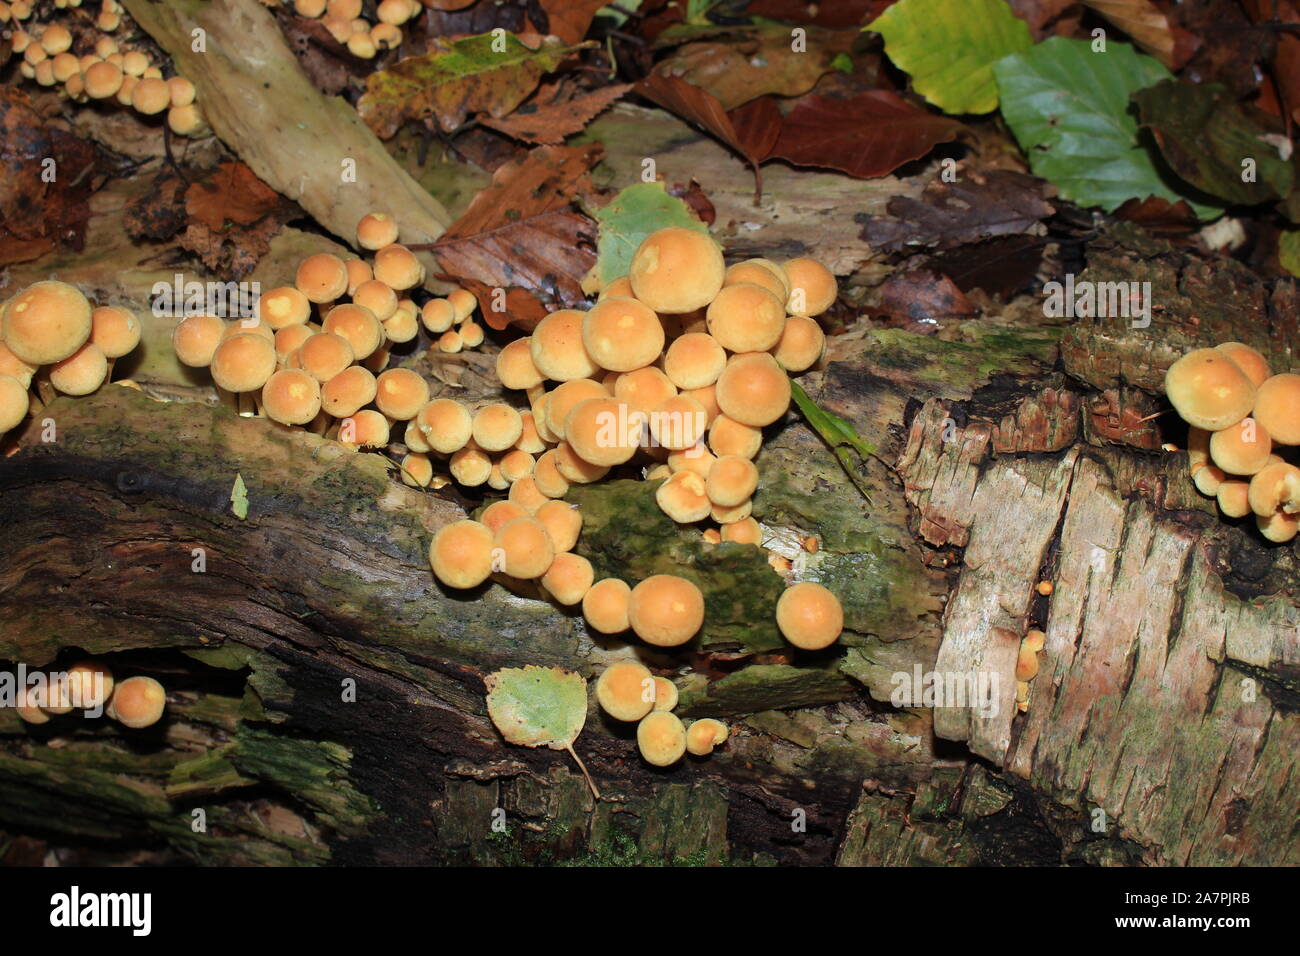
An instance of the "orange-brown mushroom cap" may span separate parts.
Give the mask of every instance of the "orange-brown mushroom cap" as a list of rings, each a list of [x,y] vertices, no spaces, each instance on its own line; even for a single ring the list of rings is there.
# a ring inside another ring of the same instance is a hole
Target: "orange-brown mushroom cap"
[[[1300,445],[1300,374],[1284,373],[1269,378],[1259,387],[1255,395],[1254,417],[1277,443],[1287,445]]]
[[[629,621],[634,632],[643,640],[656,646],[669,647],[678,646],[691,640],[702,627],[704,618],[704,600],[699,588],[691,581],[672,575],[654,575],[642,581],[633,589],[629,605]]]
[[[639,662],[630,660],[622,660],[609,664],[597,679],[595,691],[597,702],[605,712],[615,719],[628,722],[640,720],[652,711],[655,699],[655,689],[653,677],[649,669]]]
[[[161,684],[152,678],[143,676],[133,676],[116,684],[110,702],[110,714],[118,721],[129,728],[138,729],[150,726],[160,719],[166,707],[166,694]]]
[[[1239,422],[1249,414],[1255,401],[1255,387],[1242,369],[1223,352],[1215,349],[1199,349],[1188,353],[1171,365],[1165,377],[1166,394],[1178,414],[1191,425],[1211,431],[1217,431]]]
[[[662,767],[669,766],[681,759],[686,750],[686,731],[681,721],[675,714],[664,711],[653,711],[643,718],[638,725],[637,732],[638,748],[643,758],[652,765]]]
[[[772,356],[765,353],[747,353],[734,356],[721,374],[716,387],[717,401],[722,412],[730,418],[752,427],[763,427],[780,419],[788,410],[791,398],[791,386],[788,376]]]
[[[234,393],[250,392],[261,388],[275,371],[276,355],[273,342],[259,335],[242,332],[227,339],[219,345],[213,355],[210,369],[214,382],[221,388]]]
[[[629,371],[649,365],[658,359],[664,347],[665,337],[663,326],[654,311],[634,298],[611,296],[600,301],[585,314],[581,325],[583,343],[588,354],[599,367],[620,372]]]
[[[10,300],[0,321],[0,337],[14,354],[24,361],[36,365],[48,365],[67,359],[88,341],[92,330],[92,310],[86,297],[74,287],[60,281],[41,281],[28,286]]]
[[[843,609],[837,597],[823,586],[814,582],[801,582],[785,590],[778,601],[776,613],[778,627],[784,637],[794,646],[807,650],[820,650],[837,641],[843,629]]]
[[[447,586],[459,589],[473,588],[484,582],[493,571],[493,532],[484,524],[470,520],[460,520],[444,526],[436,534],[430,546],[429,558],[431,567],[438,580]]]
[[[615,578],[606,578],[594,583],[583,599],[582,604],[584,618],[591,627],[602,634],[618,634],[630,628],[628,613],[632,589],[622,580]]]
[[[348,272],[343,260],[329,253],[320,253],[308,257],[299,265],[295,280],[295,287],[312,303],[327,303],[336,300],[347,292],[348,284]]]
[[[634,253],[629,268],[629,278],[636,298],[658,313],[681,314],[706,306],[719,294],[725,275],[725,265],[720,246],[706,233],[681,227],[669,227],[652,233],[645,238]]]
[[[291,369],[283,369],[274,373],[267,381],[262,390],[262,404],[267,416],[275,421],[288,425],[305,425],[315,418],[321,407],[321,394],[319,381],[306,371]]]

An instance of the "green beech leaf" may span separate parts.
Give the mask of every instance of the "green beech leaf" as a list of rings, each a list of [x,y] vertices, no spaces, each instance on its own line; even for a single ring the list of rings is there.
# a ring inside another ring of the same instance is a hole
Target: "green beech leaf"
[[[864,458],[874,455],[877,449],[859,437],[849,422],[823,409],[815,403],[795,380],[791,379],[792,398],[802,415],[813,429],[831,449],[849,477],[869,502],[869,495],[861,484],[852,460],[844,446],[850,446]]]
[[[1056,185],[1064,197],[1080,204],[1112,211],[1129,199],[1158,196],[1172,202],[1186,200],[1200,218],[1212,218],[1219,210],[1189,197],[1187,188],[1159,165],[1152,149],[1140,141],[1136,109],[1130,100],[1133,94],[1170,77],[1169,71],[1155,59],[1138,53],[1130,45],[1108,41],[1103,52],[1095,51],[1090,41],[1053,37],[1029,50],[1006,57],[994,67],[1004,117],[1028,157],[1033,172]]]
[[[911,77],[915,90],[946,113],[990,113],[998,107],[998,93],[991,67],[1006,55],[1029,49],[1033,43],[1027,23],[1015,16],[1006,0],[899,0],[863,29],[880,33],[885,40],[885,49],[892,62]]]
[[[230,499],[232,507],[232,513],[241,520],[246,519],[249,505],[246,487],[241,474],[237,473],[231,492]]]
[[[584,727],[587,709],[587,682],[581,675],[556,667],[544,668],[533,664],[520,668],[506,668],[487,675],[485,681],[488,691],[486,700],[489,716],[508,743],[530,747],[547,747],[568,752],[578,765],[597,799],[600,795],[572,745]]]
[[[598,222],[598,257],[595,271],[602,285],[627,274],[634,253],[646,236],[659,229],[676,226],[693,229],[707,234],[708,228],[684,201],[668,194],[661,182],[635,184],[625,188],[605,206],[589,212]]]

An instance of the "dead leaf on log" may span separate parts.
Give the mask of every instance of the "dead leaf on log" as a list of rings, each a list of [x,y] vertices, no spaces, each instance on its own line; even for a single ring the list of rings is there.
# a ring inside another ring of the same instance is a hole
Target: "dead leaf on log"
[[[937,254],[929,259],[928,266],[951,279],[964,294],[978,288],[989,295],[1007,300],[1028,287],[1034,279],[1042,262],[1045,242],[1037,237],[1019,235],[997,237],[981,242],[966,244]]]
[[[0,218],[6,230],[21,239],[39,238],[45,234],[44,200],[48,184],[42,178],[42,161],[50,155],[50,145],[42,119],[35,111],[25,93],[13,86],[7,86],[0,94],[0,187]]]
[[[887,206],[888,217],[858,217],[864,226],[860,237],[875,249],[895,253],[909,247],[925,246],[945,249],[1002,235],[1041,235],[1045,231],[1042,222],[1056,211],[1044,198],[1045,183],[1035,177],[1012,171],[996,170],[981,174],[964,171],[960,180],[952,183],[936,180],[926,187],[919,200],[901,196],[891,199]]]
[[[191,218],[198,220],[214,232],[221,231],[227,223],[250,225],[266,216],[285,211],[288,204],[280,195],[260,180],[246,164],[236,161],[222,163],[207,182],[195,182],[188,189],[186,195],[186,209]]]
[[[1172,69],[1179,69],[1195,51],[1197,44],[1185,31],[1181,31],[1151,0],[1080,0],[1084,5],[1090,8],[1128,35],[1138,46]]]
[[[316,88],[328,95],[336,95],[348,87],[354,76],[361,77],[367,73],[358,64],[363,63],[349,53],[346,47],[338,42],[324,25],[323,20],[294,16],[281,19],[284,34],[301,67]]]
[[[488,325],[499,330],[514,322],[533,322],[556,308],[573,306],[586,299],[579,283],[595,263],[595,223],[572,206],[575,197],[591,193],[590,170],[603,154],[600,145],[568,146],[544,146],[534,149],[523,160],[507,163],[495,172],[492,183],[479,193],[462,217],[452,224],[438,241],[429,246],[446,274],[475,291]],[[492,289],[505,288],[507,312],[494,311]]]
[[[777,26],[771,29],[759,29],[724,39],[686,44],[654,68],[656,73],[684,80],[713,94],[728,111],[764,95],[799,96],[810,91],[822,76],[835,69],[833,62],[837,56],[848,53],[859,33],[855,30],[830,30],[815,26],[807,27],[807,48],[802,50],[793,49],[789,28]]]
[[[689,184],[676,183],[666,189],[668,194],[683,201],[688,206],[698,219],[711,227],[716,221],[716,209],[697,181],[691,180]]]
[[[1185,201],[1180,201],[1172,204],[1162,197],[1150,196],[1143,200],[1129,199],[1115,211],[1114,216],[1137,224],[1162,238],[1175,238],[1189,235],[1200,228],[1200,222]]]
[[[282,228],[282,221],[269,215],[254,224],[220,232],[209,229],[202,221],[191,222],[179,240],[179,245],[197,256],[211,273],[237,282],[250,274],[270,248],[270,241]]]
[[[503,118],[487,117],[482,120],[482,124],[525,142],[535,144],[560,144],[567,137],[583,130],[589,122],[620,98],[632,88],[632,84],[617,84],[570,96],[563,83],[544,84],[539,90],[536,99]]]
[[[168,171],[157,179],[148,191],[129,201],[125,207],[123,219],[125,230],[133,239],[165,240],[170,239],[186,227],[189,217],[186,206],[186,196],[187,184],[172,172]]]
[[[913,269],[891,276],[880,289],[879,313],[911,332],[929,334],[938,331],[941,320],[956,318],[967,318],[974,315],[976,311],[962,292],[950,278],[928,269]]]
[[[539,31],[557,36],[565,43],[575,44],[584,39],[598,10],[606,5],[606,0],[540,0],[539,6],[548,20],[547,24],[537,24]]]
[[[887,175],[905,163],[925,156],[936,144],[953,140],[965,131],[964,125],[958,121],[915,107],[889,91],[871,90],[848,100],[837,100],[815,95],[805,98],[785,117],[778,140],[771,151],[771,157],[784,159],[796,165],[836,169],[858,178],[873,178]]]
[[[448,133],[460,127],[470,115],[481,113],[500,118],[512,112],[536,89],[543,75],[553,70],[580,46],[565,45],[556,38],[544,38],[536,49],[530,48],[516,35],[508,33],[499,40],[491,34],[453,39],[438,38],[433,52],[401,60],[389,68],[369,75],[365,91],[358,104],[359,115],[381,139],[389,139],[406,120],[432,118]],[[504,44],[505,50],[493,49]]]

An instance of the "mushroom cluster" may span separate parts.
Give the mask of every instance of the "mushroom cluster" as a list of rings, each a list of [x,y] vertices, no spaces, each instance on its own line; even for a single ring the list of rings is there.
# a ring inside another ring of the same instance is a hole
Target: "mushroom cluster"
[[[1246,344],[1231,342],[1212,348],[1197,349],[1178,359],[1166,373],[1166,392],[1172,406],[1189,426],[1188,450],[1190,471],[1194,484],[1203,495],[1216,498],[1220,510],[1226,517],[1239,518],[1253,514],[1259,530],[1267,540],[1280,543],[1292,540],[1300,529],[1300,470],[1294,462],[1295,447],[1300,445],[1300,375],[1289,373],[1273,374],[1265,357]]]
[[[1017,708],[1022,713],[1028,710],[1030,695],[1030,684],[1037,676],[1040,668],[1038,655],[1043,651],[1046,639],[1045,633],[1037,629],[1029,629],[1021,642],[1015,670]]]
[[[612,664],[603,671],[596,683],[595,693],[598,704],[612,719],[637,724],[636,736],[639,751],[646,762],[654,766],[665,767],[676,763],[687,752],[697,756],[706,756],[728,739],[729,731],[725,724],[713,718],[699,719],[686,726],[672,711],[678,704],[678,689],[668,678],[653,675],[644,664],[633,660],[622,660]]]
[[[24,689],[22,699],[16,708],[17,715],[26,723],[37,725],[48,723],[52,716],[66,715],[75,710],[88,711],[103,707],[108,716],[131,729],[139,729],[153,725],[161,718],[166,706],[166,694],[162,685],[155,679],[145,676],[134,676],[116,683],[111,668],[99,661],[88,660],[77,663],[68,669],[65,680],[49,680],[45,685],[47,699],[42,702],[40,688],[33,684]]]
[[[397,242],[398,226],[390,216],[372,212],[359,221],[357,239],[361,248],[373,252],[373,262],[319,252],[299,263],[294,284],[263,292],[256,317],[228,321],[206,314],[188,316],[175,327],[172,344],[180,361],[189,367],[208,368],[218,391],[244,414],[262,414],[286,426],[306,426],[354,448],[387,448],[394,424],[407,423],[401,440],[411,452],[402,461],[403,480],[412,485],[429,486],[435,479],[429,454],[437,449],[423,438],[433,424],[448,425],[448,406],[464,411],[451,400],[430,401],[429,385],[419,373],[403,367],[388,368],[391,346],[415,340],[422,322],[431,333],[457,336],[456,348],[483,342],[482,328],[469,319],[478,305],[473,295],[457,288],[446,298],[431,299],[421,308],[408,295],[425,280],[425,269],[410,250]],[[506,426],[498,418],[521,420],[512,408],[504,416],[489,411],[465,420],[465,444],[476,424],[489,445]],[[504,447],[520,439],[522,427]]]
[[[424,8],[420,0],[379,0],[375,8],[375,16],[378,22],[373,23],[364,17],[362,0],[284,0],[285,5],[292,8],[299,16],[310,19],[321,19],[323,25],[337,42],[345,46],[352,55],[362,59],[372,59],[379,51],[394,49],[403,43],[402,26],[422,13]]]
[[[12,24],[8,31],[14,55],[21,55],[20,73],[43,87],[62,86],[62,94],[77,103],[114,101],[147,117],[167,112],[168,127],[179,136],[196,137],[207,133],[207,126],[196,100],[195,84],[177,74],[167,78],[145,50],[128,42],[119,43],[112,35],[122,29],[126,19],[121,5],[113,0],[104,0],[97,16],[57,13],[82,7],[81,0],[62,0],[39,12],[34,2],[0,3],[0,24]],[[34,23],[34,14],[42,18]]]
[[[26,287],[0,305],[0,436],[13,429],[27,416],[51,400],[56,392],[74,396],[91,394],[110,378],[114,361],[135,349],[141,336],[141,321],[129,310],[116,306],[94,307],[78,289],[60,281],[41,281]]]

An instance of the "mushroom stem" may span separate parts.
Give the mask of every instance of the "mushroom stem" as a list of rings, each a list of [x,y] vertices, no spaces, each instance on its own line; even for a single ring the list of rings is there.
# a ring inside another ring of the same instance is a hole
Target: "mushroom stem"
[[[571,744],[566,744],[565,748],[570,754],[581,771],[595,799],[599,801],[601,796],[588,771],[584,764],[575,751]]]
[[[42,407],[49,405],[58,395],[50,380],[48,367],[39,371],[34,378],[33,384]]]

